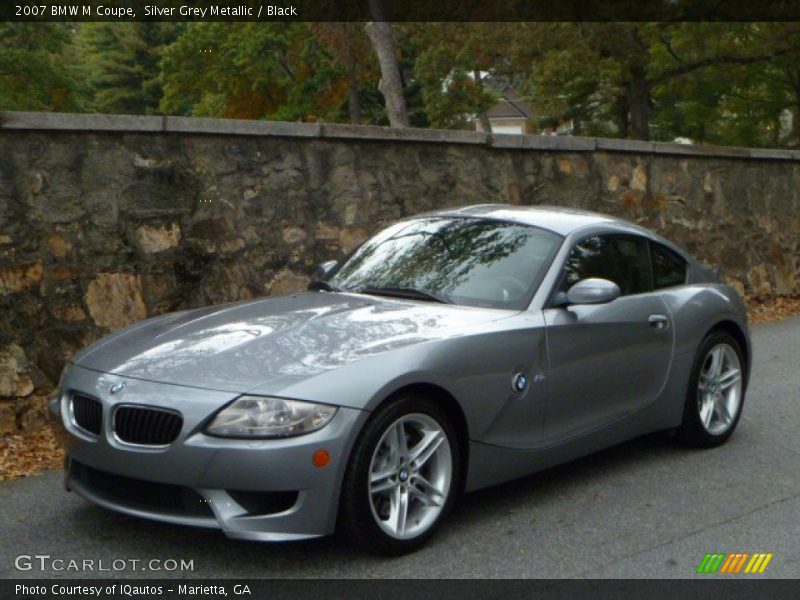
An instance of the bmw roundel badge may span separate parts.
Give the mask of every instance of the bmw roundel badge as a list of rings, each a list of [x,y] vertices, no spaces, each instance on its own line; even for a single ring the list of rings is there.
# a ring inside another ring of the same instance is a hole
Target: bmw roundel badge
[[[113,385],[112,385],[110,389],[110,393],[113,395],[117,394],[121,391],[122,391],[125,386],[125,382],[119,382]]]
[[[512,379],[512,387],[514,391],[519,392],[524,391],[528,384],[528,380],[524,373],[516,373]]]

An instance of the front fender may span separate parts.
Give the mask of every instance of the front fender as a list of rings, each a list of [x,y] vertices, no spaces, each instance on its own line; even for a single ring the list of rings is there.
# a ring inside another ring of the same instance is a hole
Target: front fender
[[[514,374],[521,371],[527,374],[530,381],[542,381],[546,370],[546,345],[542,318],[531,312],[526,312],[485,329],[454,337],[426,341],[393,350],[345,365],[271,393],[291,398],[328,403],[371,411],[392,394],[405,387],[416,384],[430,384],[439,387],[457,400],[470,426],[470,438],[480,440],[491,437],[497,444],[513,429],[530,436],[531,426],[536,430],[544,397],[540,390],[532,390],[533,384],[522,393],[515,392],[511,385]]]

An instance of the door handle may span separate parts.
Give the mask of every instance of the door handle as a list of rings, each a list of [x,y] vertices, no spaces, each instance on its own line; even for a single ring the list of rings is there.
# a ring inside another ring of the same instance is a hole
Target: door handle
[[[663,330],[667,328],[669,323],[667,316],[659,314],[653,314],[648,317],[648,322],[651,327],[657,330]]]

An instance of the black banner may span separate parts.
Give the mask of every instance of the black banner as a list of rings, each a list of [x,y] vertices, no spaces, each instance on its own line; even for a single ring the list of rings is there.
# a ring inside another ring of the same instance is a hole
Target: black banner
[[[369,580],[154,580],[97,579],[93,580],[4,580],[0,586],[0,599],[55,599],[68,600],[98,598],[105,600],[126,600],[132,598],[150,598],[172,600],[222,598],[267,598],[271,600],[286,600],[315,598],[327,600],[350,599],[389,600],[413,598],[417,600],[446,600],[451,598],[462,600],[549,598],[559,599],[588,598],[595,600],[645,597],[649,600],[662,600],[704,598],[748,599],[760,597],[774,599],[797,598],[800,593],[800,581],[713,577],[708,579],[681,580]]]
[[[495,22],[508,21],[800,21],[800,0],[765,0],[759,3],[748,0],[659,0],[646,2],[633,0],[321,0],[222,0],[218,1],[166,0],[4,0],[0,5],[0,21],[51,21],[72,22],[95,21],[175,21],[192,22],[215,21],[363,21],[380,20],[401,22],[468,21]]]

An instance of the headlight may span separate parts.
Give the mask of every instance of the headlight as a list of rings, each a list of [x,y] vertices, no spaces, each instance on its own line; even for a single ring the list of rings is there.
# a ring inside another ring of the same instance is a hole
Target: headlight
[[[332,419],[337,410],[334,406],[277,398],[253,396],[241,396],[229,406],[220,411],[206,429],[207,434],[225,437],[243,437],[266,438],[295,436],[312,432],[322,428]]]

